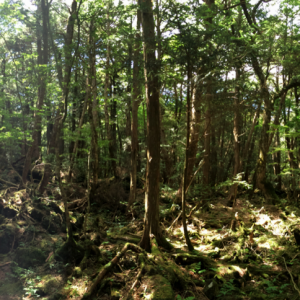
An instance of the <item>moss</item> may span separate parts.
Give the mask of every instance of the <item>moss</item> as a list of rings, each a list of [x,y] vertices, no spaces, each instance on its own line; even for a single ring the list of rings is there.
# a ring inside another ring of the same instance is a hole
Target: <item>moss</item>
[[[146,292],[145,298],[155,300],[174,300],[174,292],[169,281],[167,279],[160,275],[155,275],[149,277],[145,279],[145,282],[146,286],[151,287],[151,289],[147,288],[149,289]]]
[[[30,247],[18,248],[16,252],[15,253],[15,260],[18,264],[20,267],[28,269],[30,267],[37,265],[42,265],[45,261],[47,257],[46,254],[40,249],[32,246]]]
[[[57,290],[62,284],[57,278],[55,278],[50,274],[42,277],[41,282],[37,285],[38,289],[38,294],[45,294],[47,295],[56,292]]]
[[[178,238],[182,238],[183,236],[183,235],[182,231],[178,228],[177,228],[174,233],[174,235]]]
[[[78,278],[82,276],[82,269],[79,267],[75,267],[75,268],[73,272],[74,277]]]

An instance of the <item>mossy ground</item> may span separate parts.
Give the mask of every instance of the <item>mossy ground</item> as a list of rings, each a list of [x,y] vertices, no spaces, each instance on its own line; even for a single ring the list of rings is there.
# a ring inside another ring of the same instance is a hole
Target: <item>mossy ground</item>
[[[194,299],[205,299],[204,291],[213,298],[222,299],[296,299],[297,294],[291,281],[292,275],[296,285],[300,280],[300,258],[293,234],[293,230],[299,227],[300,209],[285,199],[281,199],[276,205],[270,205],[256,194],[251,202],[247,200],[247,194],[238,196],[235,208],[227,207],[227,197],[218,197],[205,202],[205,210],[201,205],[188,217],[188,230],[195,249],[195,253],[189,253],[185,242],[180,219],[170,226],[178,215],[178,210],[170,209],[172,204],[164,199],[161,204],[162,215],[161,220],[165,235],[175,248],[169,253],[157,247],[147,258],[145,269],[132,294],[132,299],[168,299],[194,297]],[[108,263],[122,248],[126,242],[138,243],[143,230],[144,196],[141,192],[134,207],[138,216],[134,221],[125,216],[123,212],[107,206],[95,205],[86,223],[85,232],[83,227],[82,212],[74,210],[71,220],[74,225],[74,237],[80,249],[76,256],[68,252],[63,253],[64,258],[60,259],[66,240],[66,234],[62,229],[54,234],[43,227],[42,221],[35,220],[25,217],[1,218],[3,232],[10,237],[2,247],[6,252],[0,255],[0,300],[19,299],[22,295],[28,299],[61,299],[65,298],[80,299],[89,288],[92,281],[104,265]],[[135,280],[140,268],[136,253],[129,251],[102,282],[95,299],[116,299],[126,295]],[[33,201],[22,193],[22,201],[31,208],[27,211],[37,209],[43,212],[41,207],[46,206],[47,214],[52,213],[46,201]],[[214,292],[207,288],[213,279],[217,286]],[[189,201],[187,214],[198,202]],[[163,298],[158,287],[165,286]],[[56,200],[55,207],[61,207],[60,201]],[[65,218],[57,213],[57,220]],[[156,279],[166,282],[157,284]]]

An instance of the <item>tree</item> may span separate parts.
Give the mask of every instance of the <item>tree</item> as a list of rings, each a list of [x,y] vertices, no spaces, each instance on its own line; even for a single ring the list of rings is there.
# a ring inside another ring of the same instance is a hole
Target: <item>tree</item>
[[[144,56],[146,89],[147,115],[147,163],[146,180],[145,203],[145,225],[142,238],[140,243],[141,247],[149,251],[151,251],[150,234],[154,235],[158,244],[166,248],[170,248],[170,245],[163,236],[159,223],[159,205],[160,157],[160,137],[159,98],[159,82],[158,75],[159,73],[157,61],[155,54],[156,46],[154,29],[155,29],[151,0],[141,1],[142,24],[144,45]]]

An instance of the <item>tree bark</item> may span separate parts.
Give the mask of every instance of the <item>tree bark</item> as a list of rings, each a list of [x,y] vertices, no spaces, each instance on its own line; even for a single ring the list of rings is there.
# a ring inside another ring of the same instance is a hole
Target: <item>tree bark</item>
[[[66,36],[64,48],[65,58],[64,74],[62,86],[62,100],[56,113],[56,117],[53,128],[50,141],[47,150],[48,155],[55,152],[54,150],[58,148],[59,142],[58,136],[60,136],[60,133],[67,115],[68,102],[69,86],[70,81],[71,77],[71,70],[73,65],[72,52],[73,47],[72,46],[74,27],[75,20],[78,14],[77,7],[77,1],[73,0],[71,7],[70,15],[68,20]],[[51,169],[49,165],[49,161],[46,161],[44,174],[39,186],[38,189],[41,194],[43,193],[49,181],[51,173]],[[56,163],[60,163],[58,160]]]
[[[166,240],[163,235],[159,223],[159,198],[160,160],[160,135],[159,100],[159,88],[158,71],[159,73],[155,52],[156,48],[155,33],[155,28],[151,0],[142,0],[140,8],[142,13],[142,22],[144,45],[144,55],[146,90],[147,114],[147,162],[146,181],[145,204],[145,220],[143,235],[140,244],[142,248],[150,252],[151,251],[150,234],[153,234],[156,238],[158,245],[168,248],[172,247]]]
[[[32,140],[33,138],[32,145],[28,149],[25,160],[22,175],[22,181],[19,188],[23,187],[26,183],[29,170],[31,165],[32,159],[36,159],[40,156],[41,136],[41,115],[44,101],[46,93],[47,77],[48,51],[48,27],[49,9],[48,4],[46,4],[45,0],[41,0],[38,4],[37,15],[37,47],[38,57],[37,61],[38,65],[38,93],[37,110],[35,111],[34,118],[35,119],[33,129]],[[39,24],[42,18],[42,26]]]
[[[139,70],[141,66],[140,57],[141,44],[140,43],[140,33],[141,13],[139,9],[137,11],[137,32],[135,37],[135,41],[133,57],[133,82],[132,107],[131,137],[131,160],[130,183],[130,193],[128,202],[128,206],[127,210],[130,211],[134,202],[136,198],[136,192],[137,170],[137,165],[138,143],[138,110],[141,100],[141,93],[142,95],[140,78],[139,74]]]

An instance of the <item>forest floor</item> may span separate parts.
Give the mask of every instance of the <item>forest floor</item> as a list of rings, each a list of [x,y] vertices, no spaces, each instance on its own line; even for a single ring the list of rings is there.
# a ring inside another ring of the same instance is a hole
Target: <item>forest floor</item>
[[[66,240],[63,207],[59,190],[55,184],[49,187],[44,197],[30,196],[32,191],[28,189],[19,191],[15,188],[1,187],[0,196],[0,300],[29,299],[82,299],[101,270],[107,269],[107,273],[90,299],[127,299],[184,300],[202,299],[300,299],[300,253],[297,245],[300,210],[286,199],[282,199],[275,205],[269,205],[256,193],[250,202],[247,193],[239,193],[235,207],[228,207],[226,194],[201,202],[189,201],[187,211],[189,232],[195,251],[189,254],[184,238],[179,206],[172,205],[173,191],[162,191],[160,208],[161,224],[165,236],[174,247],[170,252],[158,247],[153,239],[152,254],[142,252],[128,246],[139,243],[143,228],[144,204],[144,191],[140,188],[134,207],[134,216],[125,216],[127,194],[123,183],[110,180],[102,180],[91,206],[91,210],[85,222],[84,217],[87,201],[87,191],[78,184],[68,185],[67,192],[75,241],[85,251],[76,258],[60,257],[59,251]],[[121,252],[122,256],[110,263],[115,256]],[[125,243],[129,249],[123,252]]]

